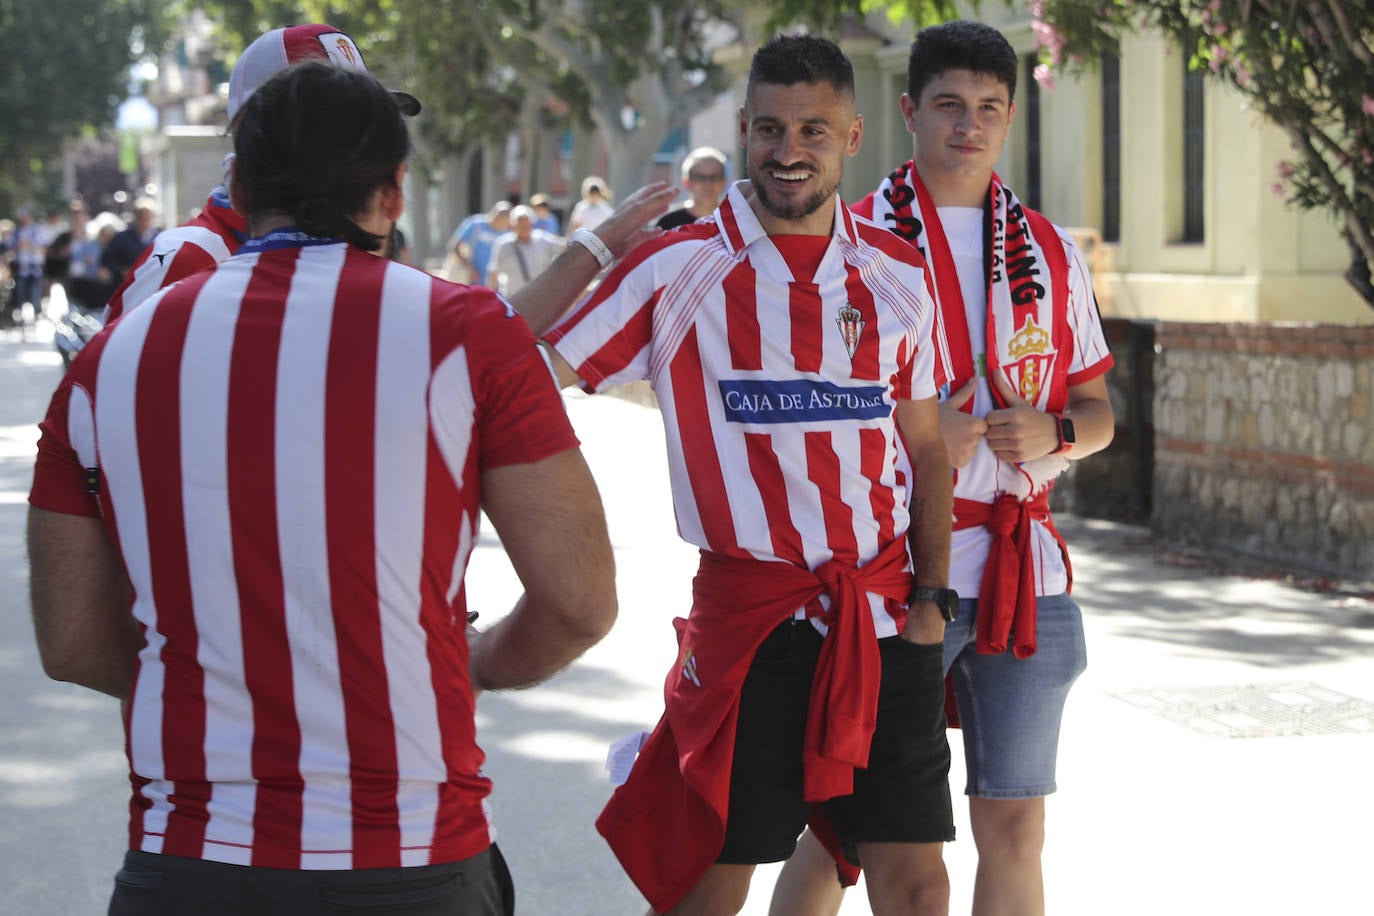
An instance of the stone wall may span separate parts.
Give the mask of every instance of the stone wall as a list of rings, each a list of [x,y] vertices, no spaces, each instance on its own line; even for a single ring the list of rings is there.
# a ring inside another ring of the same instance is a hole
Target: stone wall
[[[1343,578],[1374,579],[1374,337],[1374,327],[1171,323],[1156,326],[1154,481],[1152,528],[1161,538],[1217,547],[1274,563],[1278,569],[1306,569]]]
[[[1053,511],[1070,511],[1077,515],[1143,524],[1149,521],[1151,512],[1154,460],[1153,398],[1154,394],[1155,321],[1103,318],[1104,335],[1115,362],[1105,379],[1115,418],[1114,441],[1103,451],[1071,463],[1069,469],[1058,479],[1050,496]]]

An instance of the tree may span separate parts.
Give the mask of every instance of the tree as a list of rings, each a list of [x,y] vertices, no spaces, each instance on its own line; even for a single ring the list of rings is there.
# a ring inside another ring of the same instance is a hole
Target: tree
[[[495,2],[487,4],[500,25],[525,37],[553,67],[551,75],[574,78],[585,95],[579,100],[607,146],[611,187],[621,195],[646,182],[654,156],[668,135],[709,106],[726,84],[724,71],[712,60],[707,41],[709,25],[728,21],[732,11],[720,0],[661,0],[631,4],[618,0],[566,0],[527,3]]]
[[[0,204],[5,210],[30,197],[56,165],[65,144],[87,132],[113,126],[118,105],[127,96],[128,70],[143,47],[155,47],[165,33],[164,6],[156,0],[0,0],[0,161],[6,165],[0,181]]]
[[[1225,80],[1288,135],[1296,154],[1294,161],[1280,163],[1276,190],[1302,209],[1324,209],[1332,212],[1351,252],[1346,281],[1374,308],[1374,90],[1374,4],[1323,0],[1034,0],[1032,6],[1045,64],[1073,71],[1116,51],[1120,36],[1136,29],[1159,29],[1191,56],[1191,64]]]

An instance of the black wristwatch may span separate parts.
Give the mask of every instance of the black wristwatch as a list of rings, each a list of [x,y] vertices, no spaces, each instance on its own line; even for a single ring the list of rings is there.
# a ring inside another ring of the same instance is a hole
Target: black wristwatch
[[[940,611],[942,617],[947,623],[954,622],[957,618],[959,610],[959,598],[955,589],[916,585],[912,588],[909,598],[909,604],[921,601],[928,601],[936,604]]]
[[[1073,421],[1068,417],[1056,414],[1052,414],[1055,420],[1058,445],[1050,454],[1057,455],[1068,451],[1076,441]]]

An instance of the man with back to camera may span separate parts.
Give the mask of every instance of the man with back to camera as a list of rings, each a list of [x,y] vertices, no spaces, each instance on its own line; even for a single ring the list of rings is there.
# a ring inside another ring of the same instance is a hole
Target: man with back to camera
[[[616,614],[612,553],[595,488],[541,353],[526,326],[490,290],[455,286],[378,255],[401,212],[409,135],[395,99],[367,73],[314,60],[288,69],[264,84],[244,106],[230,188],[250,236],[236,255],[156,294],[95,338],[78,356],[48,407],[35,471],[29,525],[33,613],[40,653],[48,675],[123,698],[131,787],[129,845],[109,909],[115,916],[369,913],[426,916],[496,916],[514,911],[509,878],[495,843],[473,713],[478,691],[533,685],[570,662],[608,630]],[[464,569],[478,538],[479,512],[489,516],[526,590],[509,614],[481,635],[465,627]]]
[[[868,866],[870,900],[876,913],[942,912],[948,896],[940,845],[953,836],[939,651],[945,623],[950,474],[935,403],[933,313],[917,253],[876,226],[854,218],[836,194],[844,164],[863,140],[849,61],[831,41],[790,35],[772,40],[755,54],[738,129],[750,179],[731,188],[710,221],[676,229],[634,250],[547,339],[560,382],[595,389],[634,379],[651,379],[665,420],[678,530],[703,551],[689,618],[679,622],[679,656],[668,676],[666,713],[597,824],[656,913],[734,913],[743,905],[756,864],[787,858],[810,814],[831,824],[844,854]],[[548,316],[527,313],[537,331]]]
[[[961,598],[958,621],[946,631],[944,656],[964,733],[971,825],[979,856],[973,903],[974,914],[1044,914],[1041,858],[1045,833],[1045,796],[1054,791],[1058,738],[1066,694],[1087,663],[1081,612],[1067,592],[1071,583],[1067,551],[1049,516],[1048,487],[1067,464],[1107,447],[1115,429],[1104,376],[1111,364],[1083,255],[1067,232],[1021,204],[994,171],[1014,116],[1018,58],[996,28],[960,20],[922,29],[912,46],[901,110],[914,142],[914,156],[853,209],[918,246],[930,264],[950,361],[939,421],[956,473],[950,579]],[[780,876],[773,913],[834,914],[843,892],[819,844],[808,836]]]

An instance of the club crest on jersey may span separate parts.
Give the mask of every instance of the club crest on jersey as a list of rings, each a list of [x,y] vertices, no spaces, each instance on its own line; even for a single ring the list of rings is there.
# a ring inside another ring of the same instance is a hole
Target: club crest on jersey
[[[698,677],[697,672],[696,660],[694,654],[694,650],[690,647],[683,649],[683,658],[681,669],[683,676],[693,683],[696,687],[701,687],[701,683]]]
[[[848,355],[852,359],[854,355],[863,330],[866,324],[860,311],[847,302],[844,306],[839,309],[836,324],[841,334]]]
[[[1028,315],[1025,324],[1009,341],[1008,352],[1013,362],[1001,366],[1020,397],[1033,404],[1037,403],[1055,357],[1050,336],[1046,331],[1035,324],[1033,318]]]

